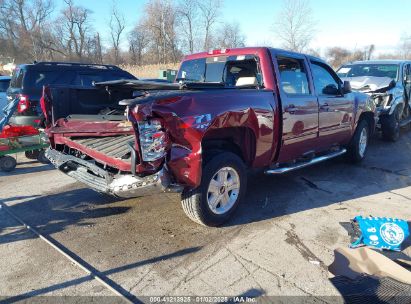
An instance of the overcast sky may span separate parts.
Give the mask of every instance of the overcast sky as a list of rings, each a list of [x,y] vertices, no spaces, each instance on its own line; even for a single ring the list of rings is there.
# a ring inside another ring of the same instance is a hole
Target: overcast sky
[[[330,0],[311,0],[311,5],[313,12],[313,16],[317,23],[316,36],[312,43],[312,47],[316,49],[324,49],[331,46],[342,46],[350,49],[361,48],[367,45],[375,44],[377,53],[383,53],[393,51],[397,48],[399,40],[402,34],[407,32],[411,35],[411,0],[346,0],[342,1]],[[222,12],[221,20],[229,22],[235,21],[239,22],[243,32],[247,38],[247,45],[252,46],[270,44],[277,47],[281,46],[272,29],[274,23],[282,4],[282,0],[225,0]],[[93,11],[94,26],[102,34],[104,39],[108,42],[108,24],[110,8],[112,4],[112,0],[75,0],[75,3],[86,7]],[[127,20],[128,30],[137,22],[144,8],[145,0],[117,0],[118,7],[124,14]],[[58,0],[60,6],[63,0]]]

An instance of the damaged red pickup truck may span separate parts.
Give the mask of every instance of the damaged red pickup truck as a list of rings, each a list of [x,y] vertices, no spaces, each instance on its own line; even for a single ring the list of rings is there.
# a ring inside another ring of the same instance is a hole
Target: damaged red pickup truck
[[[374,130],[376,114],[375,107],[366,94],[351,92],[349,82],[343,82],[327,64],[318,58],[272,48],[243,48],[218,50],[187,56],[182,63],[174,84],[124,80],[99,83],[93,88],[63,87],[45,87],[42,102],[51,146],[46,155],[58,169],[98,191],[121,197],[133,197],[147,195],[157,191],[182,192],[182,206],[188,216],[199,224],[214,226],[220,225],[230,217],[246,192],[247,168],[260,168],[267,174],[280,174],[344,154],[357,163],[364,158],[370,136]]]

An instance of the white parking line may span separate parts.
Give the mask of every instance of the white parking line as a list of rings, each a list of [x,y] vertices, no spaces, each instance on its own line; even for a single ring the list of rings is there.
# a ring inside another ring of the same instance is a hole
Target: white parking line
[[[20,218],[12,212],[8,206],[3,203],[0,203],[0,210],[3,210],[7,213],[27,229],[33,233],[65,257],[70,261],[75,264],[85,272],[96,280],[112,292],[117,296],[122,297],[126,302],[131,303],[144,303],[119,285],[114,282],[106,276],[101,274],[100,272],[83,260],[60,243],[51,237],[43,235],[34,228],[27,224]]]

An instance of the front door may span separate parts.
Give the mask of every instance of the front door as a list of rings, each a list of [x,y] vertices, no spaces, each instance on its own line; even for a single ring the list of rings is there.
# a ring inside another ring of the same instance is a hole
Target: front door
[[[318,96],[319,108],[319,135],[321,144],[325,146],[346,142],[351,136],[353,123],[354,107],[355,105],[354,94],[351,93],[345,94],[341,91],[342,82],[333,70],[325,64],[317,61],[311,60],[310,62],[315,90]]]
[[[282,147],[279,162],[285,162],[295,159],[306,153],[314,152],[315,148],[315,142],[318,136],[318,103],[308,73],[308,65],[305,56],[296,54],[291,54],[287,53],[283,54],[276,54],[275,66],[278,77],[278,85],[280,93],[282,108],[283,129],[282,130]]]

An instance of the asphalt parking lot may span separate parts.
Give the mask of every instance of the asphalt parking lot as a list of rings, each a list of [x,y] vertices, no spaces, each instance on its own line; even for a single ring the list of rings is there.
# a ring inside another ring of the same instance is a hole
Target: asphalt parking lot
[[[231,222],[220,228],[206,228],[191,222],[182,211],[178,194],[165,194],[127,200],[118,200],[92,191],[49,166],[30,161],[19,155],[18,160],[20,164],[13,173],[0,173],[0,202],[6,205],[7,209],[43,235],[51,238],[78,260],[94,269],[115,289],[139,300],[149,296],[228,296],[249,295],[264,298],[268,296],[297,296],[312,295],[322,301],[333,303],[339,294],[330,282],[327,267],[334,260],[333,249],[350,244],[350,238],[341,224],[358,215],[386,216],[411,220],[411,132],[403,133],[398,143],[386,143],[377,138],[372,141],[366,160],[360,165],[350,165],[340,158],[282,176],[267,176],[256,174],[249,179],[248,195]],[[22,225],[3,208],[0,213],[0,296],[10,302],[32,299],[36,296],[113,296],[113,291],[88,274]]]

